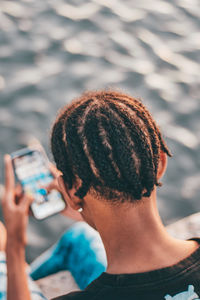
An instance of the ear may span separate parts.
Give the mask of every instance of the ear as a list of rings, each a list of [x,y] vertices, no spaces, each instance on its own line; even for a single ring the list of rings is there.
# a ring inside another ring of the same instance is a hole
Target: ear
[[[63,195],[66,202],[72,209],[77,210],[82,207],[83,207],[83,200],[77,197],[75,194],[77,190],[77,186],[75,189],[74,185],[71,189],[68,189],[67,184],[64,182],[63,177],[61,174],[58,178],[58,182],[60,190]]]
[[[160,159],[158,167],[157,175],[157,179],[160,180],[163,176],[165,173],[167,166],[167,154],[162,151],[160,153]]]

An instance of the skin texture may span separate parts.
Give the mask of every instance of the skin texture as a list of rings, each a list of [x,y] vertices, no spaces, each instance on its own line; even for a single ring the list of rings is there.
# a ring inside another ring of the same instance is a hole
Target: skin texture
[[[105,247],[108,263],[107,272],[112,274],[131,273],[144,272],[172,265],[183,259],[194,251],[197,247],[197,243],[193,241],[182,241],[171,237],[167,232],[160,218],[156,203],[156,186],[150,197],[143,198],[140,203],[127,203],[116,205],[102,199],[100,200],[88,195],[82,200],[75,196],[76,189],[68,190],[61,176],[59,182],[60,188],[69,205],[74,209],[83,208],[82,216],[84,220],[99,232]],[[167,165],[167,155],[161,151],[158,173],[158,181],[164,175]]]
[[[25,252],[25,248],[27,241],[26,231],[29,217],[29,207],[34,199],[28,195],[23,195],[20,187],[15,185],[14,173],[10,156],[6,154],[5,159],[5,188],[2,200],[3,213],[7,231],[7,237],[5,228],[1,222],[0,225],[0,250],[6,250],[8,279],[7,296],[7,300],[15,299],[16,300],[31,300],[30,291],[29,293],[26,271]],[[70,217],[75,220],[82,220],[80,214],[67,206],[63,213],[66,216]],[[60,174],[59,171],[51,166],[51,170],[55,177],[54,181],[48,188],[49,192],[53,188],[59,189],[56,178]]]
[[[6,243],[7,235],[6,230],[3,224],[0,222],[0,251],[5,251],[6,247]]]
[[[76,211],[81,207],[83,208],[81,215],[84,220],[99,231],[106,250],[108,262],[107,272],[113,274],[143,272],[172,265],[183,259],[192,253],[198,247],[195,241],[180,241],[169,236],[164,227],[159,216],[156,204],[156,186],[150,197],[143,198],[139,203],[123,203],[115,205],[103,199],[96,199],[89,194],[86,195],[83,200],[74,195],[78,187],[72,187],[69,191],[60,174],[58,181],[59,189],[62,193],[69,208]],[[16,192],[13,171],[10,156],[5,156],[5,191],[3,199],[3,207],[4,215],[8,236],[6,249],[8,273],[8,293],[7,300],[24,300],[31,300],[27,282],[24,250],[26,242],[26,230],[28,219],[28,212],[30,204],[33,199],[20,195],[16,196]],[[163,151],[160,155],[160,159],[158,171],[158,180],[162,177],[165,171],[167,163],[167,156]]]
[[[31,299],[30,294],[28,288],[26,272],[25,268],[25,256],[26,234],[26,229],[28,221],[28,215],[29,207],[33,199],[30,197],[22,195],[17,195],[16,192],[14,177],[14,174],[10,157],[6,155],[5,158],[5,190],[4,195],[2,200],[3,212],[7,230],[8,235],[7,240],[6,248],[8,280],[7,295],[7,299],[13,299],[15,294],[17,300],[27,299],[27,300]]]

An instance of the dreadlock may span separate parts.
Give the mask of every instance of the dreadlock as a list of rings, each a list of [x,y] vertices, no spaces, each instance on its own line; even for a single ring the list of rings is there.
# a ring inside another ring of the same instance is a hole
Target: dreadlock
[[[77,190],[76,195],[81,198],[84,198],[88,191],[93,192],[97,195],[109,200],[120,202],[127,201],[134,201],[150,195],[155,186],[162,185],[157,180],[157,173],[160,156],[160,151],[162,151],[171,157],[172,155],[165,142],[158,127],[149,112],[139,100],[122,93],[114,91],[98,91],[84,93],[80,98],[74,100],[71,104],[64,107],[58,116],[53,126],[51,141],[52,152],[58,169],[62,172],[64,180],[70,189],[76,183],[77,179],[81,179],[81,187]]]

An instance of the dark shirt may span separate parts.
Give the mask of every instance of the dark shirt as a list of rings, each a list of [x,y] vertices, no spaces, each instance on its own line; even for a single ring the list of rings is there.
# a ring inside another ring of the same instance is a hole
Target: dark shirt
[[[173,266],[142,273],[128,274],[113,275],[104,272],[83,291],[72,292],[72,293],[56,298],[56,300],[107,300],[195,300],[200,299],[200,239],[193,239],[199,243],[199,248],[186,258]]]

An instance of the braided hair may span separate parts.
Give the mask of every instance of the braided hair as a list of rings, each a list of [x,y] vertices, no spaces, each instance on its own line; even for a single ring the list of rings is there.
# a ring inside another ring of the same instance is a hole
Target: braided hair
[[[52,151],[57,167],[63,173],[63,178],[69,189],[79,180],[81,180],[81,185],[75,194],[83,200],[88,191],[113,202],[134,201],[139,200],[143,197],[149,197],[155,185],[158,186],[162,185],[157,180],[157,174],[160,157],[160,151],[162,151],[171,157],[172,155],[165,142],[158,127],[149,112],[141,102],[141,101],[121,92],[119,91],[101,91],[84,93],[80,98],[74,100],[71,104],[66,106],[62,109],[53,126],[51,138],[51,145]]]

